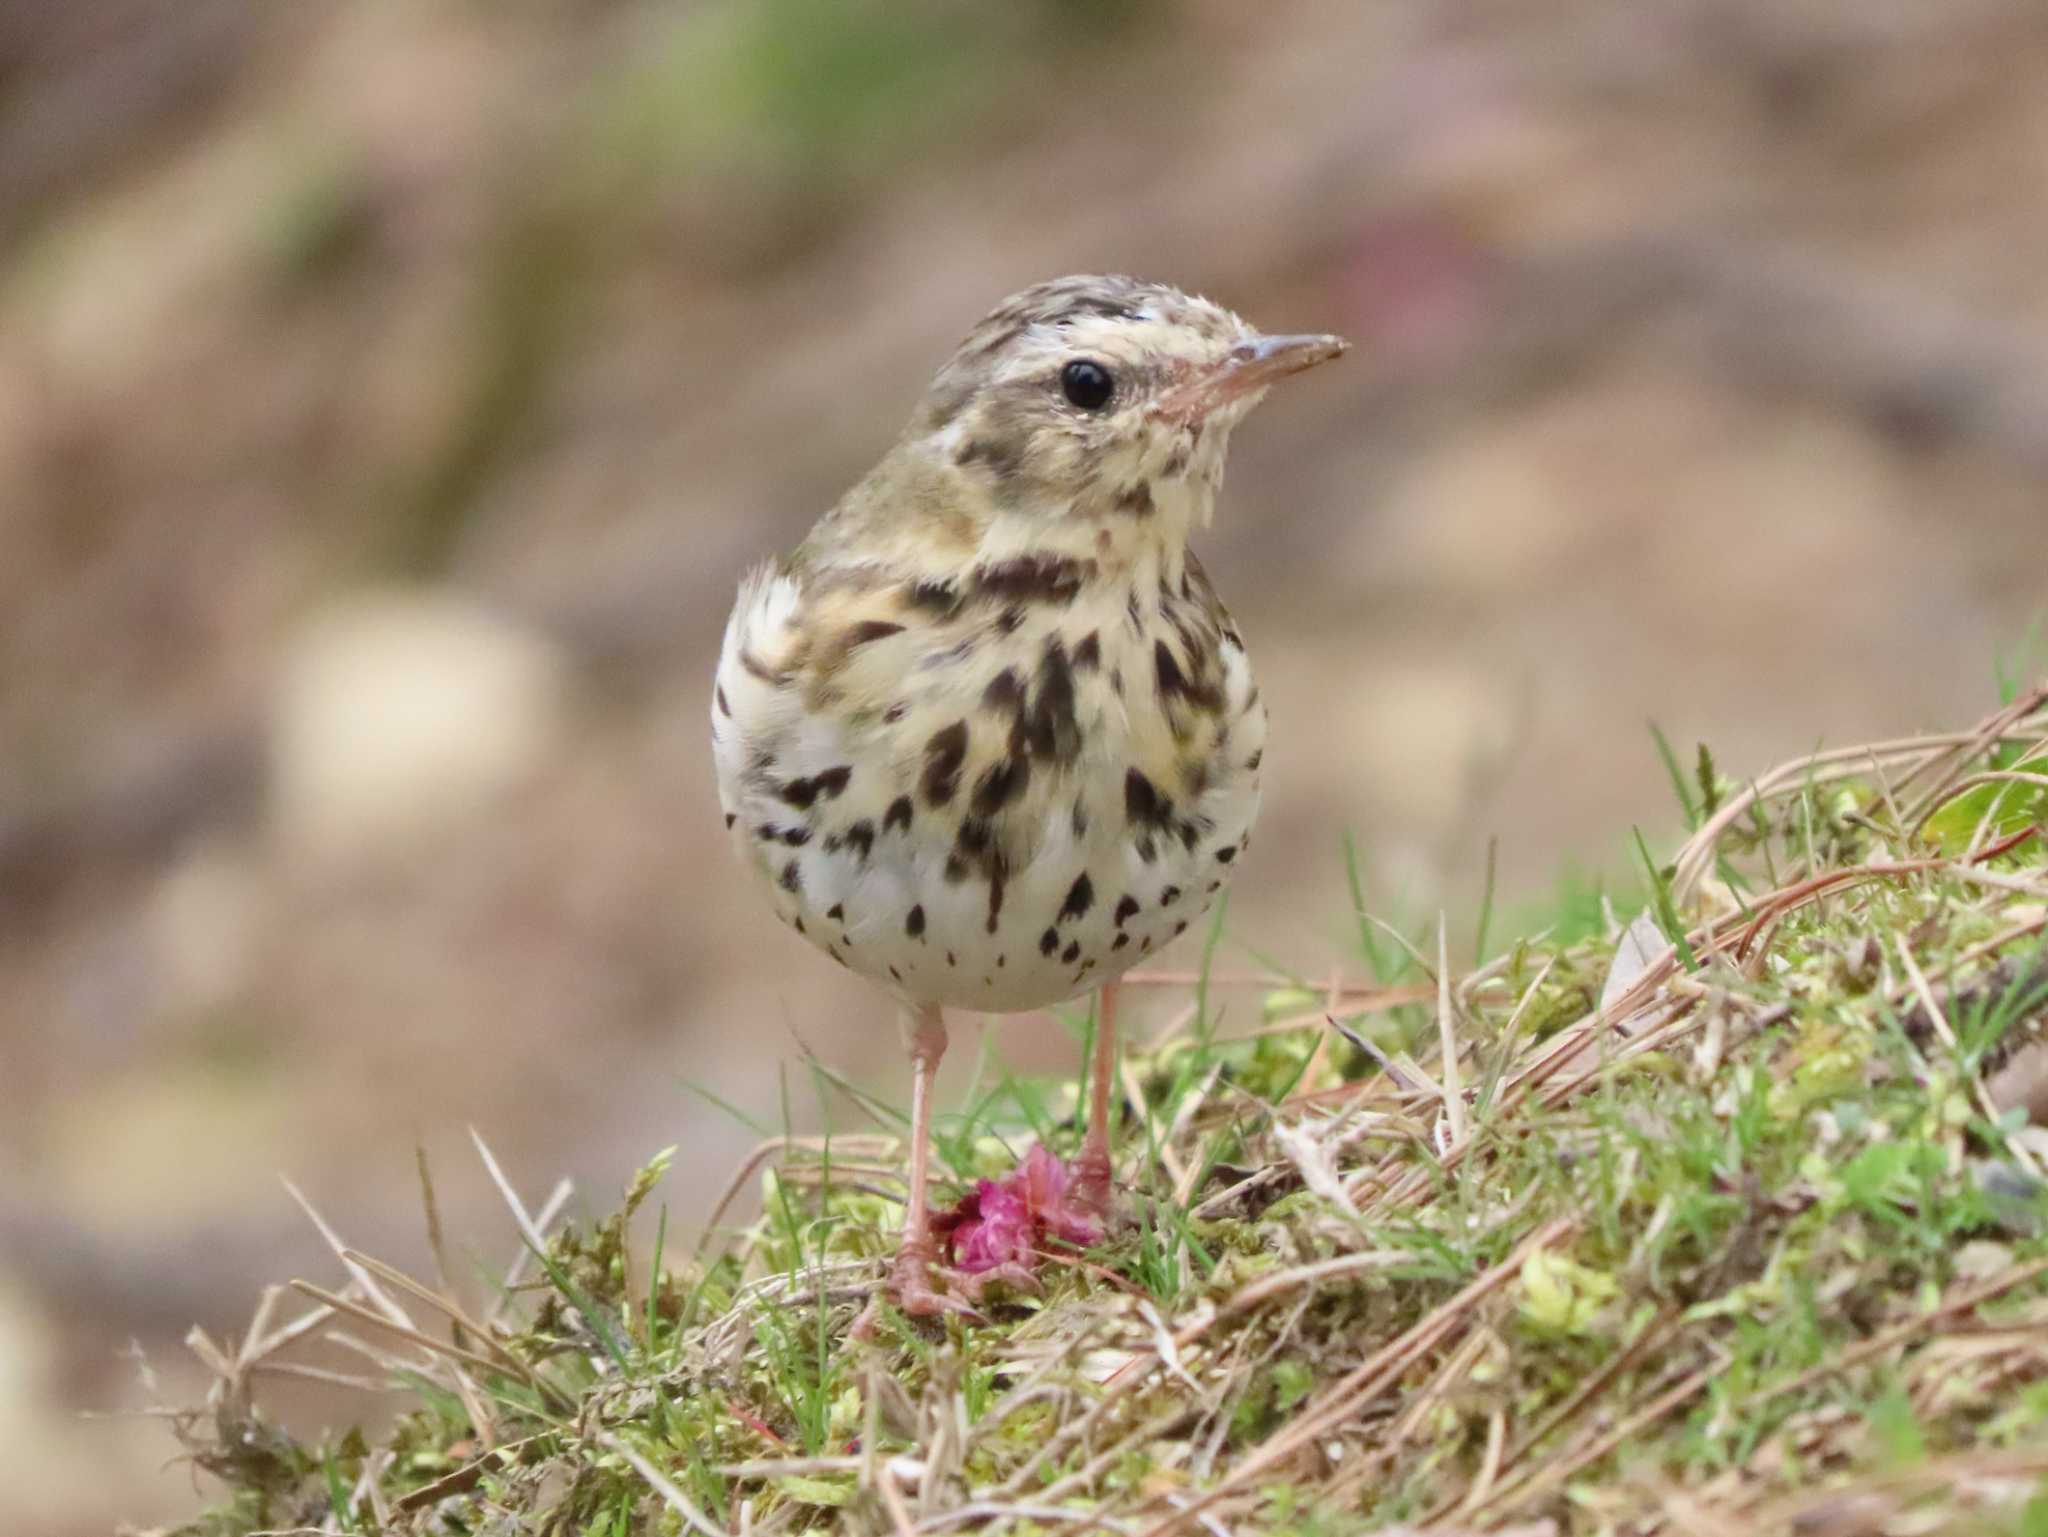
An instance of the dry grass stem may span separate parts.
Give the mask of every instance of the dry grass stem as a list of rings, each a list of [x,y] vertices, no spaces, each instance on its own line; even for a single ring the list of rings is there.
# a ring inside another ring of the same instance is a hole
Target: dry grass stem
[[[226,1484],[229,1502],[179,1537],[285,1530],[760,1534],[1102,1531],[1336,1537],[1365,1532],[1836,1537],[2022,1532],[2027,1502],[2048,1496],[2048,1103],[2048,689],[2031,689],[1969,730],[1808,754],[1734,788],[1702,754],[1690,833],[1637,912],[1616,896],[1578,905],[1459,976],[1446,913],[1425,956],[1394,923],[1362,925],[1376,982],[1265,971],[1145,971],[1126,982],[1175,995],[1159,1029],[1120,1054],[1119,1220],[1086,1252],[1041,1238],[1032,1296],[992,1287],[976,1320],[909,1320],[882,1306],[871,1339],[846,1335],[881,1283],[902,1220],[904,1148],[892,1129],[762,1139],[718,1190],[701,1236],[660,1256],[624,1213],[558,1226],[567,1185],[531,1214],[480,1135],[474,1148],[523,1239],[492,1308],[471,1310],[452,1287],[431,1176],[418,1157],[434,1284],[348,1246],[294,1189],[339,1267],[335,1285],[293,1284],[318,1305],[281,1323],[284,1288],[268,1288],[238,1341],[190,1340],[216,1381],[205,1408],[171,1416],[195,1461]],[[1069,1088],[987,1073],[933,1137],[940,1205],[1007,1171],[1035,1135],[1072,1154]],[[401,1385],[404,1411],[389,1433],[299,1443],[262,1416],[255,1388],[283,1378],[355,1391]],[[1205,989],[1262,990],[1254,1021],[1218,1033]],[[293,1353],[318,1340],[354,1356],[352,1371]],[[659,1159],[631,1187],[638,1203],[667,1166]],[[856,1098],[835,1079],[820,1109]]]

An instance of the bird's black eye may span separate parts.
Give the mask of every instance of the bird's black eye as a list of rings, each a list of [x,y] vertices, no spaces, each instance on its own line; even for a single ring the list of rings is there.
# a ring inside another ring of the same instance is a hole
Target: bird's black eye
[[[1099,410],[1107,404],[1114,391],[1114,381],[1109,371],[1098,363],[1085,359],[1068,362],[1061,371],[1061,386],[1065,397],[1073,406],[1090,411]]]

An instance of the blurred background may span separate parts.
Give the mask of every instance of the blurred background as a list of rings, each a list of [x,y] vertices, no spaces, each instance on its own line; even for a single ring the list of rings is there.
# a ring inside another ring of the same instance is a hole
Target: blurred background
[[[709,768],[705,691],[736,576],[790,542],[879,454],[956,338],[1007,291],[1068,270],[1128,270],[1208,292],[1271,329],[1347,332],[1354,354],[1282,392],[1242,431],[1206,561],[1250,638],[1272,712],[1265,822],[1229,914],[1235,939],[1307,974],[1358,963],[1340,837],[1355,832],[1380,912],[1473,914],[1493,836],[1507,911],[1554,891],[1561,870],[1624,872],[1630,825],[1668,843],[1676,817],[1644,720],[1745,774],[1798,751],[1973,721],[2048,595],[2048,14],[2030,0],[1332,0],[1328,3],[394,0],[251,7],[236,0],[0,0],[0,1447],[0,1529],[68,1535],[188,1514],[199,1498],[160,1422],[82,1415],[141,1406],[132,1340],[175,1402],[204,1390],[181,1335],[238,1328],[265,1281],[335,1269],[277,1180],[289,1173],[356,1246],[424,1269],[414,1142],[433,1157],[452,1240],[495,1268],[513,1240],[462,1132],[478,1126],[532,1202],[565,1174],[600,1203],[658,1146],[681,1143],[674,1218],[697,1217],[754,1134],[686,1086],[777,1124],[781,1073],[802,1047],[900,1097],[901,1060],[889,1011],[777,925],[728,860]],[[1014,1061],[1064,1070],[1074,1055],[1056,1026],[1021,1019],[997,1032]],[[298,1387],[275,1401],[306,1427],[377,1413],[374,1400]],[[791,1113],[816,1120],[801,1070]]]

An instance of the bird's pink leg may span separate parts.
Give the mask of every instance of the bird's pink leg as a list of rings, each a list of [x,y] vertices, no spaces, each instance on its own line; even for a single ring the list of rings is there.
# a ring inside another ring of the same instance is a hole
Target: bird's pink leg
[[[907,1037],[913,1068],[908,1206],[899,1248],[885,1290],[907,1314],[924,1315],[951,1312],[971,1314],[972,1310],[964,1301],[933,1288],[931,1273],[937,1258],[937,1247],[931,1232],[928,1193],[929,1153],[933,1079],[947,1045],[947,1033],[939,1007],[924,1004],[908,1022]]]
[[[1113,982],[1102,985],[1089,1074],[1089,1120],[1082,1147],[1073,1167],[1075,1201],[1098,1217],[1109,1216],[1111,1189],[1111,1164],[1109,1134],[1110,1109],[1113,1101],[1118,984]]]

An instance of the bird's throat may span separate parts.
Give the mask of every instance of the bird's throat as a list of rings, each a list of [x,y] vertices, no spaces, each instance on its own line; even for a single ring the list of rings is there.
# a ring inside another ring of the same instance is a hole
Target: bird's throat
[[[1083,499],[1056,506],[1032,505],[1001,509],[988,521],[976,551],[976,564],[997,565],[1024,559],[1087,564],[1106,579],[1127,581],[1160,577],[1177,583],[1184,567],[1189,536],[1209,521],[1215,492],[1200,480],[1158,480],[1144,483],[1142,496],[1130,494]]]

